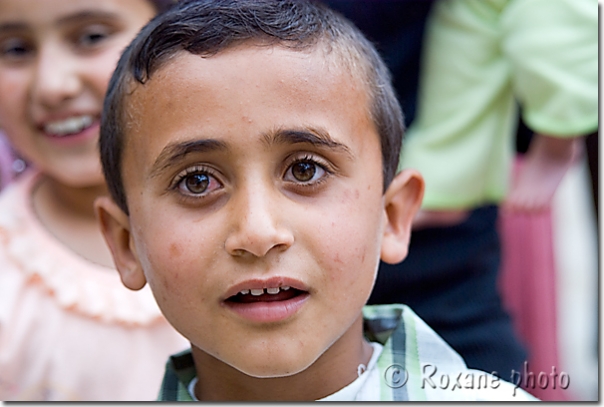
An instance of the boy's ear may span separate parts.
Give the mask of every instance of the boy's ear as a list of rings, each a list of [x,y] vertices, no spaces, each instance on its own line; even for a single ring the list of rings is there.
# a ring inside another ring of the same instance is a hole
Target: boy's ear
[[[405,169],[396,175],[384,195],[384,209],[387,216],[381,250],[381,260],[390,264],[395,264],[401,262],[407,256],[413,219],[420,208],[424,192],[424,181],[421,175],[416,170],[410,169]]]
[[[135,250],[130,229],[129,218],[119,206],[108,196],[103,196],[95,199],[94,206],[103,236],[112,254],[115,265],[120,275],[123,284],[128,288],[132,290],[138,290],[144,287],[146,280]]]

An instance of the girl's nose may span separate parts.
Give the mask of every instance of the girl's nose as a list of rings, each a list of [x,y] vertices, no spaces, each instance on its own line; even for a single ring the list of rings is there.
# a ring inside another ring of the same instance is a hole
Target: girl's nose
[[[60,107],[63,103],[76,97],[81,90],[81,81],[78,72],[78,65],[73,55],[65,51],[60,45],[50,44],[39,50],[36,67],[32,84],[32,96],[34,103],[38,103],[42,106],[49,109]]]

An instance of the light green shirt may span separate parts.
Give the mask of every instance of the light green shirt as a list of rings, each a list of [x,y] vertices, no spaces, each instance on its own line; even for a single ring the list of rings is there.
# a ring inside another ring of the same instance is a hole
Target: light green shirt
[[[401,168],[417,168],[427,181],[423,207],[429,209],[465,209],[502,201],[507,191],[514,149],[517,109],[516,100],[523,107],[523,120],[535,132],[551,136],[569,137],[583,135],[595,131],[598,125],[598,0],[442,0],[436,3],[427,25],[418,99],[418,113],[407,134],[401,157]]]

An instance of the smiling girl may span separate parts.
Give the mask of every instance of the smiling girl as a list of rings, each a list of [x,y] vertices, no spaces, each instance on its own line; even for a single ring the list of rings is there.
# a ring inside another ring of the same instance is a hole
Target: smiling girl
[[[153,400],[160,383],[166,356],[185,347],[187,343],[162,317],[149,291],[132,292],[123,287],[97,225],[92,204],[97,197],[106,194],[97,148],[101,110],[107,83],[121,52],[144,24],[169,5],[169,1],[151,0],[0,0],[0,126],[16,150],[32,165],[31,169],[3,191],[0,197],[0,400]]]

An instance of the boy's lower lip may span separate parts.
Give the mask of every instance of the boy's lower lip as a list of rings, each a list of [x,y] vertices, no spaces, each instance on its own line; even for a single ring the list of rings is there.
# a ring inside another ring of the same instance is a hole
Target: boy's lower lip
[[[90,126],[77,133],[72,134],[63,136],[58,136],[47,134],[45,133],[46,138],[55,144],[65,146],[76,145],[80,143],[88,141],[90,139],[98,136],[100,129],[100,121],[95,119],[95,122]]]
[[[225,306],[243,318],[250,321],[260,323],[272,323],[282,321],[294,315],[303,305],[310,296],[308,292],[304,292],[294,297],[284,301],[265,301],[246,303],[240,303],[228,301],[224,301]]]

